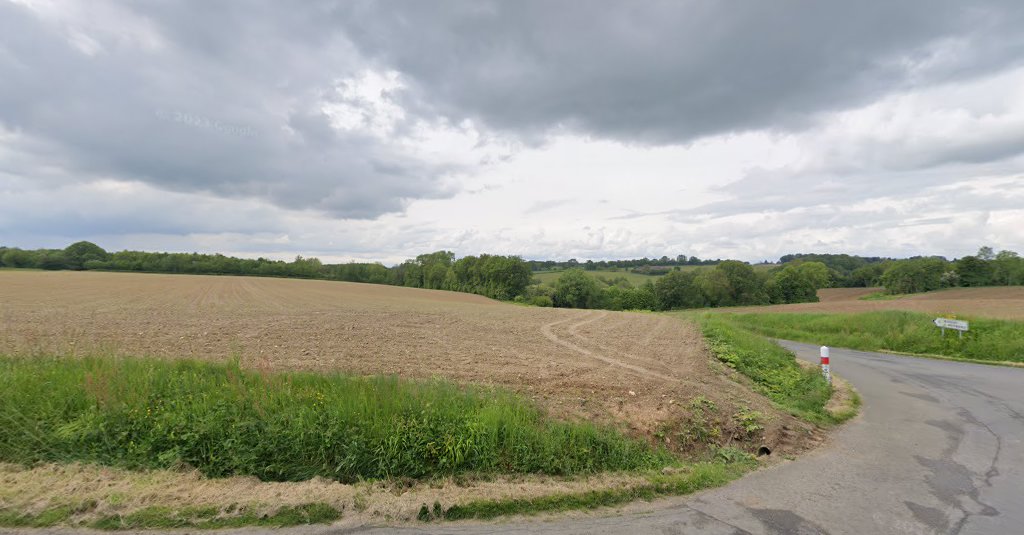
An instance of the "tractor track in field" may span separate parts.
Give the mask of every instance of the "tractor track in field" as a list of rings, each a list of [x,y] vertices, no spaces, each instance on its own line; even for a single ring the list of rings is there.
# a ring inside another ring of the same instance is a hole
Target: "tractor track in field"
[[[558,320],[544,325],[539,329],[543,336],[554,343],[585,356],[629,371],[641,376],[655,378],[668,381],[673,381],[677,379],[641,366],[631,364],[599,352],[581,346],[565,338],[561,337],[554,332],[553,328],[581,317]],[[569,326],[567,330],[570,335],[585,343],[590,342],[575,332],[582,326],[599,321],[608,316],[607,312],[601,311],[599,312],[589,312],[582,316],[582,320]]]

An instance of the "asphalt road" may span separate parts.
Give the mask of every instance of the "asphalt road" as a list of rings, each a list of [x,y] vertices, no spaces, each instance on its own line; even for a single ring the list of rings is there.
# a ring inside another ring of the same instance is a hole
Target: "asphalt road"
[[[407,529],[371,528],[344,531],[364,534],[405,533],[470,534],[631,534],[820,534],[1024,534],[1024,370],[838,349],[831,349],[832,369],[858,388],[864,401],[861,415],[836,432],[830,443],[802,457],[752,474],[725,487],[690,496],[649,504],[644,511],[608,516],[482,524],[430,525]],[[800,357],[817,362],[818,347],[783,341]]]
[[[240,530],[236,532],[284,535],[369,534],[643,534],[885,534],[1024,534],[1024,370],[836,349],[831,350],[832,369],[855,385],[864,399],[862,414],[838,430],[828,444],[800,458],[755,472],[725,487],[685,497],[554,519],[507,520],[497,523],[430,524],[406,528],[374,527],[346,528],[322,526],[277,530]],[[818,350],[813,345],[782,342],[799,356],[816,362]]]

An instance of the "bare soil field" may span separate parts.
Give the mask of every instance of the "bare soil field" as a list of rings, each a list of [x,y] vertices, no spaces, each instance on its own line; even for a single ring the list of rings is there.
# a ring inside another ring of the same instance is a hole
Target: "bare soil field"
[[[461,382],[504,386],[535,399],[556,416],[612,423],[651,440],[658,431],[686,419],[690,401],[702,395],[720,407],[720,420],[727,437],[733,414],[745,407],[766,414],[764,443],[781,453],[806,446],[811,427],[774,409],[769,402],[713,363],[695,326],[670,317],[650,314],[538,308],[512,305],[469,294],[339,282],[262,278],[86,272],[0,272],[0,354],[119,355],[222,360],[238,356],[246,367],[270,370],[336,370],[359,374],[391,374],[411,378],[439,377]]]
[[[739,307],[716,309],[724,312],[791,313],[801,312],[842,313],[852,313],[885,310],[903,310],[936,314],[954,314],[962,316],[975,316],[1013,320],[1024,320],[1024,287],[1020,286],[1004,287],[956,288],[884,300],[859,300],[862,296],[883,291],[883,288],[834,288],[818,290],[820,302],[752,307]]]

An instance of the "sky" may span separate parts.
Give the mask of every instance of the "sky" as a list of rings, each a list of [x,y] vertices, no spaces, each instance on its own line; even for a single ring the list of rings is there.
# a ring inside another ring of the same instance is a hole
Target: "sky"
[[[758,261],[798,252],[845,253],[873,256],[969,255],[983,245],[1024,252],[1024,3],[1018,0],[965,2],[948,0],[829,2],[528,0],[276,2],[248,1],[139,2],[0,0],[0,245],[38,249],[89,239],[108,250],[193,251],[289,259],[301,254],[329,261],[399,261],[427,252],[514,254],[529,259],[610,259],[685,255]]]

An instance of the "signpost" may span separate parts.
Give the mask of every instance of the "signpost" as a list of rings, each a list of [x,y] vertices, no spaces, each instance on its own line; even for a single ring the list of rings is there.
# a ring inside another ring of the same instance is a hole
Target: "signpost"
[[[940,328],[943,338],[946,328],[958,331],[958,336],[962,339],[963,332],[969,330],[969,323],[966,321],[943,318],[937,318],[932,321],[936,326]]]

